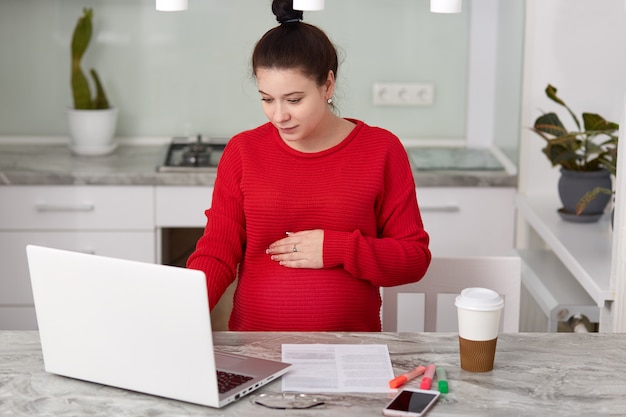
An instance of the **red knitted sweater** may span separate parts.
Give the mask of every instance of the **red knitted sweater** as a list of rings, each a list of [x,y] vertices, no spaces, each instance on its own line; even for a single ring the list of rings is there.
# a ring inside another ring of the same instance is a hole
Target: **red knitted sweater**
[[[207,224],[194,252],[187,261],[187,267],[205,271],[211,309],[216,304],[229,284],[239,275],[229,327],[233,331],[381,331],[379,286],[391,286],[418,281],[425,273],[430,262],[429,237],[424,230],[416,199],[415,186],[407,154],[397,137],[383,129],[369,126],[360,121],[350,120],[357,125],[349,136],[336,146],[318,153],[301,153],[285,144],[271,123],[236,135],[229,142],[220,160],[210,209],[206,211]],[[323,269],[298,269],[285,267],[270,259],[265,250],[273,242],[285,236],[285,232],[324,229]]]

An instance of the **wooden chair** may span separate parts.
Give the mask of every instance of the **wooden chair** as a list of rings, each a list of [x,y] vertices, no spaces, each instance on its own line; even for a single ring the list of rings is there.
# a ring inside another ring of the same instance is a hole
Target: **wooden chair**
[[[403,332],[458,332],[457,314],[454,299],[465,287],[479,287],[490,288],[503,296],[505,303],[500,325],[502,333],[519,332],[521,273],[521,259],[516,256],[473,256],[471,257],[434,257],[425,276],[417,283],[382,288],[382,331]]]

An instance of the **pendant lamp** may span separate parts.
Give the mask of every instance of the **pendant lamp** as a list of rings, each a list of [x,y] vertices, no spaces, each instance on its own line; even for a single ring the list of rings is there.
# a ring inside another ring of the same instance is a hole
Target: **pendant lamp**
[[[188,0],[156,0],[156,11],[178,11],[187,10],[188,6]]]
[[[324,0],[293,0],[293,9],[303,11],[324,10]]]
[[[462,13],[462,0],[430,0],[430,11],[434,13]]]

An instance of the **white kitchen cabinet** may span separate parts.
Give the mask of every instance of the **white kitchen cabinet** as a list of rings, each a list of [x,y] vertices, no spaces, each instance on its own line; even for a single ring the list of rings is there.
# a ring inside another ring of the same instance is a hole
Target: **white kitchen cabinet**
[[[515,188],[509,187],[417,187],[417,197],[425,228],[430,236],[430,249],[434,256],[468,256],[491,255],[511,255],[514,248]]]
[[[27,243],[147,262],[155,262],[154,203],[153,187],[118,186],[7,186],[0,188],[0,240],[0,261],[3,265],[0,282],[0,329],[35,329],[36,325],[25,247]]]
[[[213,190],[213,186],[157,186],[155,190],[155,219],[157,238],[157,262],[177,266],[184,266],[188,257],[195,248],[197,241],[202,234],[206,223],[205,211],[210,207]]]
[[[9,186],[0,188],[1,200],[10,203],[0,206],[0,230],[127,230],[144,230],[152,228],[154,224],[153,203],[153,187],[133,186]]]
[[[510,255],[514,248],[515,188],[509,187],[418,187],[416,191],[424,225],[431,238],[431,249],[435,255],[461,256],[466,255]],[[204,212],[211,204],[212,187],[164,187],[156,187],[155,210],[157,228],[204,228],[206,221]]]
[[[431,249],[434,254],[455,256],[472,255],[510,255],[514,248],[515,188],[508,187],[418,187],[416,191],[425,227],[431,238]],[[185,228],[204,227],[206,222],[204,212],[211,204],[212,187],[164,187],[156,187],[155,204],[156,228]]]
[[[205,210],[210,208],[213,190],[213,186],[157,186],[155,192],[155,215],[156,225],[158,228],[175,227],[183,228],[187,227],[200,227],[204,228],[206,221]]]

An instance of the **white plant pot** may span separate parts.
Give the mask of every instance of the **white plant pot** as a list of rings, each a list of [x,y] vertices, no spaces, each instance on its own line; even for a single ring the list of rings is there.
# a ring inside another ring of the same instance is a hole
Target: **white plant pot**
[[[118,109],[114,108],[98,110],[77,110],[69,107],[68,112],[68,125],[71,142],[70,146],[73,152],[79,155],[104,155],[112,153],[117,148],[117,143],[114,138],[117,122]]]

